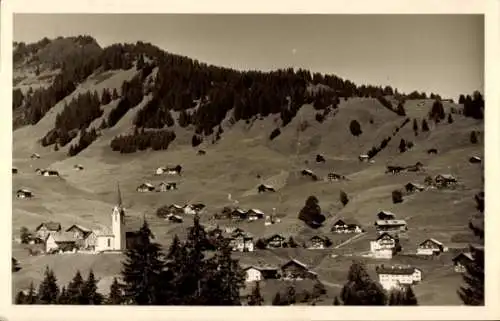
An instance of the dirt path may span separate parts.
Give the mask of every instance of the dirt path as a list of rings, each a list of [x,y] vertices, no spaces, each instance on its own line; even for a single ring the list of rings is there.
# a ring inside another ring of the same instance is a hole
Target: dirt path
[[[360,238],[367,235],[365,234],[367,233],[360,233],[362,234],[357,234],[345,241],[338,245],[334,247],[334,249],[338,249],[343,246],[348,244],[355,240]]]
[[[323,280],[321,280],[321,283],[327,286],[337,288],[341,288],[345,285],[337,284],[338,283],[333,283]]]

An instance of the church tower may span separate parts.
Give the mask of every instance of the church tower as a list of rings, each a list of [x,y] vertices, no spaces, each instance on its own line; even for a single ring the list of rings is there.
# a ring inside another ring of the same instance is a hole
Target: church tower
[[[112,232],[114,236],[113,250],[121,251],[126,249],[125,224],[125,214],[124,210],[122,206],[122,201],[120,189],[119,184],[117,184],[117,204],[114,206],[112,214]]]

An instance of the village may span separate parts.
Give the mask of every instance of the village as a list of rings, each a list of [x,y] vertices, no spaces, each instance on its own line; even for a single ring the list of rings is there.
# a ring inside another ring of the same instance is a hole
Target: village
[[[348,241],[362,237],[368,238],[365,250],[348,255],[388,261],[375,267],[375,272],[381,285],[388,291],[407,285],[418,284],[426,279],[419,266],[391,264],[391,259],[396,256],[407,255],[431,259],[447,252],[449,248],[431,235],[426,239],[410,241],[406,238],[406,244],[413,243],[413,247],[402,247],[400,240],[405,238],[410,227],[404,219],[389,211],[383,210],[373,214],[373,226],[363,226],[351,218],[338,218],[330,228],[330,235],[317,234],[300,243],[295,240],[293,234],[288,237],[280,234],[273,234],[259,238],[236,226],[242,222],[260,224],[264,227],[281,223],[274,210],[269,215],[256,208],[246,209],[239,207],[236,202],[235,206],[226,206],[217,213],[212,213],[209,221],[217,223],[205,226],[210,240],[214,240],[220,237],[230,240],[230,245],[233,251],[242,253],[284,248],[301,248],[313,251],[326,251],[338,248],[344,243],[335,244],[329,239],[334,235],[348,235]],[[56,255],[121,253],[138,241],[137,232],[128,230],[126,226],[126,217],[119,185],[117,185],[117,201],[110,214],[111,223],[109,228],[95,229],[75,224],[65,228],[58,222],[40,222],[34,229],[17,238],[18,243],[41,245],[39,251],[30,251],[30,255]],[[279,266],[268,264],[260,260],[255,264],[243,264],[247,284],[271,279],[292,280],[317,279],[318,275],[298,258],[293,258]],[[157,216],[173,224],[191,220],[195,216],[210,216],[206,211],[206,205],[201,203],[180,205],[176,204],[167,205],[158,210]],[[439,174],[433,178],[427,175],[423,183],[409,182],[401,188],[406,196],[430,189],[450,189],[459,186],[458,180],[450,174]],[[177,181],[162,182],[156,187],[149,182],[143,182],[136,189],[137,193],[166,192],[179,188]],[[452,258],[453,268],[456,273],[463,273],[467,264],[474,260],[470,251],[461,251]],[[156,168],[154,176],[178,177],[182,175],[182,165]],[[423,164],[418,163],[414,166],[387,166],[387,173],[397,174],[405,170],[423,171]],[[27,188],[16,190],[16,198],[28,201],[36,196]],[[60,177],[59,173],[54,170],[37,168],[35,172],[37,176],[45,176]],[[268,184],[259,184],[256,188],[256,193],[276,192],[275,188]],[[348,180],[346,176],[331,172],[323,179],[327,181]],[[312,171],[304,168],[300,175],[317,180],[321,179]],[[481,158],[472,156],[469,163],[481,163]],[[324,162],[323,155],[316,155],[316,162]],[[73,170],[82,171],[84,166],[76,164]],[[366,162],[366,157],[360,155],[359,162]],[[18,168],[12,168],[12,174],[19,174]],[[41,158],[36,154],[32,154],[31,159]],[[334,259],[337,254],[330,254]]]

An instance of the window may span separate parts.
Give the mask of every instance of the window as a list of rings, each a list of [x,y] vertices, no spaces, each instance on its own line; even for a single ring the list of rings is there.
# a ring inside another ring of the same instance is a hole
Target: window
[[[107,240],[107,246],[110,247],[111,246],[110,242],[111,244],[111,240],[109,237]]]

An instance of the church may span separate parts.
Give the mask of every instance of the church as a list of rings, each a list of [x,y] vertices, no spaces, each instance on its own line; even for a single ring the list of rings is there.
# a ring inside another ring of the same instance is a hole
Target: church
[[[112,251],[116,251],[118,252],[126,250],[139,241],[138,231],[126,231],[125,212],[123,207],[120,189],[118,184],[117,189],[117,202],[112,211],[111,218],[111,230],[106,229],[94,232],[96,236],[95,245],[95,252]]]

